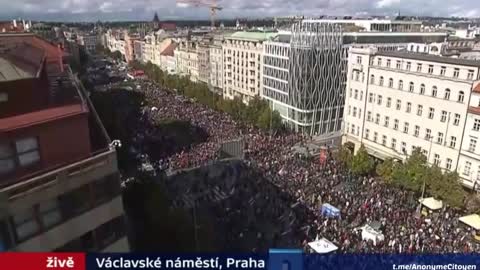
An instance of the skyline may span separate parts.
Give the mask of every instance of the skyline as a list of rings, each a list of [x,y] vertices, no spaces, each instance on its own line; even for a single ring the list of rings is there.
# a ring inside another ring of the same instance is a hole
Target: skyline
[[[464,17],[480,17],[480,7],[475,0],[428,0],[420,3],[414,0],[322,0],[318,1],[306,0],[299,0],[294,2],[286,0],[266,0],[262,1],[248,0],[218,0],[218,4],[225,8],[217,14],[218,19],[230,19],[238,17],[258,18],[265,17],[297,15],[313,16],[324,15],[339,15],[362,16],[377,15],[394,16],[399,12],[404,15],[421,16]],[[64,0],[60,2],[51,0],[24,0],[12,1],[0,0],[2,7],[0,14],[0,20],[8,20],[19,18],[48,21],[65,21],[69,22],[78,21],[147,21],[152,19],[154,12],[157,12],[161,20],[209,20],[209,8],[201,7],[197,8],[193,7],[182,8],[177,6],[175,0],[138,0],[134,2],[125,0]]]

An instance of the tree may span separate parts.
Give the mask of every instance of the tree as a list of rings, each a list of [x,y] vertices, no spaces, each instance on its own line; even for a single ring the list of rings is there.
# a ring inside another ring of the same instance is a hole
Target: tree
[[[336,154],[335,157],[338,162],[340,162],[343,167],[350,167],[352,160],[352,153],[347,144],[343,144],[345,145],[342,145]]]
[[[420,148],[416,148],[403,164],[399,166],[395,166],[393,170],[392,177],[393,183],[399,186],[415,191],[420,191],[422,187],[424,177],[427,171],[426,170],[428,166],[426,161],[426,157],[422,153]]]
[[[362,175],[366,175],[370,173],[371,173],[374,168],[374,161],[370,156],[366,150],[363,144],[362,144],[354,157],[352,158],[351,163],[351,169],[352,173],[359,176]]]
[[[396,162],[391,158],[388,158],[381,163],[377,165],[376,169],[376,173],[380,176],[381,176],[384,181],[388,183],[391,183],[392,181],[392,176],[394,167]]]

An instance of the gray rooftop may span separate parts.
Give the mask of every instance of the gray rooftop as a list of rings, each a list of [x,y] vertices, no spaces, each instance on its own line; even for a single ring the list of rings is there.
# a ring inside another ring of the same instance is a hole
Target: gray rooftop
[[[415,60],[435,62],[448,64],[457,65],[470,66],[480,68],[480,61],[464,59],[457,58],[445,57],[434,55],[419,53],[408,52],[402,51],[392,51],[390,52],[378,52],[377,55],[393,57],[403,58]]]

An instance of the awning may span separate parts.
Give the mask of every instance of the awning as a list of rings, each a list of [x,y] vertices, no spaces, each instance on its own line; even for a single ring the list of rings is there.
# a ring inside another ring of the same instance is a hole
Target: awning
[[[325,238],[322,238],[322,239],[312,242],[308,243],[308,244],[315,252],[324,254],[325,253],[329,253],[334,251],[338,249],[338,247],[334,244]]]
[[[428,197],[430,198],[419,199],[419,202],[423,205],[431,210],[438,210],[442,208],[443,206],[443,202],[440,200],[436,200],[436,199],[432,197]]]
[[[470,215],[459,218],[460,221],[476,230],[480,230],[480,216],[477,214],[474,214]]]

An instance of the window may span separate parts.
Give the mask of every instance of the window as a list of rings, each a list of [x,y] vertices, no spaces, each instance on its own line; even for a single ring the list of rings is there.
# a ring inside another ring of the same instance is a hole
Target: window
[[[399,90],[403,90],[403,80],[399,80],[398,87]]]
[[[475,70],[468,70],[467,77],[468,80],[472,80],[473,79],[474,71]]]
[[[387,143],[387,137],[388,136],[384,135],[382,137],[382,144],[384,147]]]
[[[476,139],[471,138],[470,141],[468,151],[471,152],[475,152],[477,141]]]
[[[452,160],[449,158],[447,158],[446,161],[446,169],[451,170],[452,166]]]
[[[440,121],[442,122],[446,122],[447,116],[447,112],[446,111],[442,111],[441,117]]]
[[[18,241],[22,241],[39,232],[40,229],[37,220],[35,219],[34,208],[32,207],[15,213],[13,217],[13,225],[15,230],[15,234]]]
[[[396,67],[397,69],[401,69],[401,61],[398,61],[397,59],[396,63]]]
[[[458,126],[460,122],[460,114],[455,114],[454,121],[453,125],[454,124],[456,126]]]
[[[450,89],[447,88],[445,91],[444,98],[445,100],[449,100],[450,98],[450,93],[451,93]]]
[[[422,72],[422,65],[423,64],[419,63],[417,65],[417,72]]]
[[[382,58],[378,58],[377,61],[377,65],[380,66],[382,65]]]
[[[394,149],[396,148],[396,140],[397,139],[393,138],[391,140],[391,148]]]
[[[389,117],[387,116],[385,116],[384,122],[384,126],[387,127],[389,126]]]
[[[362,57],[361,56],[357,56],[356,60],[357,64],[362,64]]]
[[[375,84],[375,76],[372,74],[370,77],[370,84]]]
[[[440,71],[440,75],[443,76],[445,76],[446,71],[446,67],[444,66],[442,66]]]
[[[361,118],[362,113],[362,109],[360,108],[359,107],[359,112],[358,117]]]
[[[353,117],[356,117],[357,115],[357,107],[353,107]]]
[[[419,136],[420,128],[420,126],[416,125],[415,128],[414,132],[414,136],[417,137]]]
[[[374,134],[373,141],[376,142],[377,142],[378,133],[376,132],[374,132]]]
[[[424,149],[422,151],[423,156],[427,157],[428,153],[428,151]]]
[[[369,111],[367,113],[367,121],[369,121],[369,123],[372,119],[372,113],[373,112]]]
[[[463,174],[466,176],[469,176],[470,175],[471,165],[472,165],[471,162],[466,161],[464,168]]]
[[[354,72],[355,76],[355,81],[359,81],[359,72],[356,71]]]
[[[426,140],[430,140],[432,138],[431,135],[431,130],[427,128],[426,130],[425,137]]]
[[[438,132],[437,137],[437,144],[442,144],[443,142],[443,136],[444,136],[442,132]]]
[[[422,116],[423,112],[423,106],[422,105],[418,105],[417,108],[417,114],[418,116]]]
[[[363,99],[363,91],[360,91],[360,93],[359,100],[362,101]]]
[[[429,109],[429,113],[428,117],[429,119],[433,119],[434,117],[435,109],[431,107]]]
[[[8,100],[8,94],[3,92],[0,92],[0,103],[3,102],[7,102]]]
[[[382,96],[380,95],[378,95],[377,100],[377,105],[382,105]]]
[[[409,71],[411,70],[411,62],[407,62],[406,66],[406,70]]]
[[[412,112],[411,111],[412,104],[409,102],[407,102],[406,112],[408,113]]]
[[[373,93],[370,93],[369,96],[369,103],[373,103],[374,99],[374,97]]]
[[[394,121],[394,130],[398,130],[399,122],[398,118],[397,120],[396,118]]]
[[[354,92],[354,99],[357,99],[358,97],[358,92],[357,88]]]
[[[369,139],[369,134],[370,130],[368,129],[366,129],[365,132],[365,138],[368,139]]]
[[[379,81],[379,85],[382,86],[383,86],[384,82],[384,78],[385,77],[381,76]]]
[[[411,82],[409,84],[409,92],[414,92],[414,84],[415,83]]]
[[[348,109],[348,115],[351,115],[351,107],[349,104]]]
[[[456,146],[456,138],[455,136],[451,136],[450,139],[450,146],[451,148],[455,148]]]
[[[401,109],[401,100],[397,99],[396,105],[396,109],[399,110]]]
[[[39,208],[39,215],[44,229],[47,229],[52,227],[56,225],[62,221],[62,218],[59,206],[59,201],[55,198],[56,199],[52,199],[49,201],[40,203]]]
[[[432,89],[432,97],[437,97],[438,91],[437,87],[435,86],[433,86]]]
[[[455,68],[453,73],[453,77],[456,78],[460,77],[459,76],[459,68]]]
[[[376,115],[375,124],[379,124],[380,120],[380,114],[377,113]]]
[[[391,107],[391,100],[392,100],[389,96],[387,99],[386,107],[389,108]]]
[[[404,128],[403,132],[406,133],[408,133],[409,129],[409,123],[407,122],[404,123]]]
[[[17,158],[20,166],[28,166],[36,163],[39,162],[40,158],[39,150],[38,145],[37,139],[33,137],[29,137],[31,138],[27,138],[16,141]]]
[[[402,142],[401,145],[401,151],[403,154],[407,154],[407,146],[405,142]]]
[[[428,72],[429,74],[433,74],[433,65],[429,65],[428,68]]]
[[[391,78],[390,77],[388,86],[391,88],[393,88],[393,79]]]
[[[421,84],[420,89],[420,94],[423,95],[425,94],[425,85],[423,84]]]
[[[459,102],[463,103],[464,101],[464,92],[462,91],[460,91],[458,97],[458,102]]]
[[[8,144],[0,144],[0,175],[3,174],[11,172],[15,169],[15,154],[12,146]]]
[[[386,65],[387,67],[391,67],[391,60],[389,59],[387,59]]]
[[[440,156],[437,154],[435,154],[434,157],[434,165],[439,166],[440,166]]]
[[[479,131],[480,129],[480,119],[475,119],[474,121],[473,130],[475,131]]]

